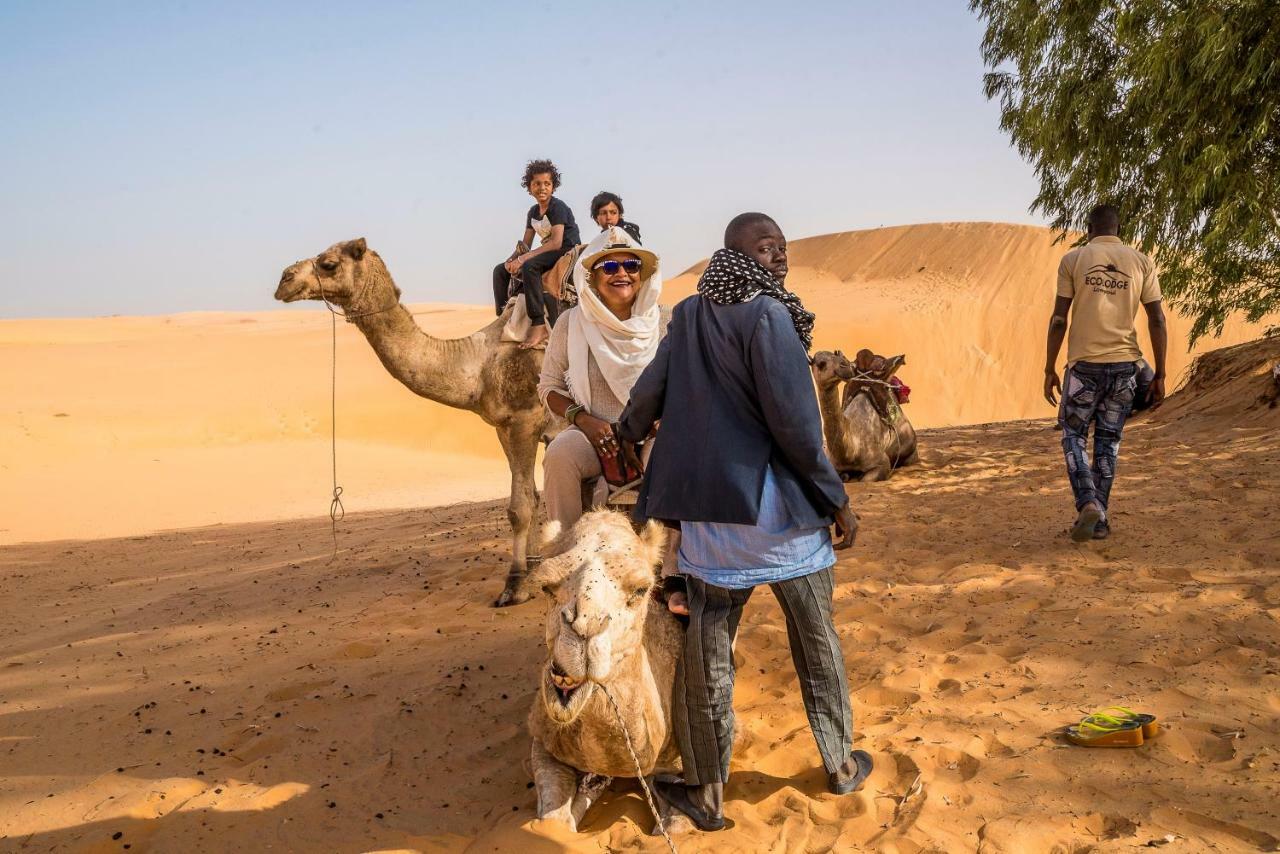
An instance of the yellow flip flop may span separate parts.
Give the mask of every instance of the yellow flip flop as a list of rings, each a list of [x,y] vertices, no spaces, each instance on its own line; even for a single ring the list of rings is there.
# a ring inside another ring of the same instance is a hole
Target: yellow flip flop
[[[1123,721],[1103,715],[1089,715],[1077,725],[1067,727],[1064,733],[1069,743],[1084,747],[1110,748],[1114,747],[1125,748],[1140,747],[1144,742],[1143,733],[1141,724],[1135,721]]]
[[[1140,713],[1128,708],[1120,706],[1109,706],[1092,715],[1101,718],[1103,723],[1110,721],[1136,721],[1141,727],[1144,740],[1150,740],[1158,736],[1162,731],[1155,715],[1144,713]]]

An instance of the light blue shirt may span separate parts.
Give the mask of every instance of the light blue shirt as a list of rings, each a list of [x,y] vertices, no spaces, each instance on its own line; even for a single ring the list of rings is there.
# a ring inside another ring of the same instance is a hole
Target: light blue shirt
[[[800,528],[794,522],[779,490],[771,467],[767,466],[756,525],[682,521],[678,563],[680,571],[719,587],[741,589],[797,578],[832,566],[836,560],[828,527]]]

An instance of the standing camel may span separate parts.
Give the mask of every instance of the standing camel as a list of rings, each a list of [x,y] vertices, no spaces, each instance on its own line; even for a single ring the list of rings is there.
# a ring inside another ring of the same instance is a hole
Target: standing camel
[[[839,351],[821,351],[813,355],[811,362],[821,410],[828,453],[837,471],[847,479],[857,478],[863,481],[887,480],[896,468],[919,462],[916,433],[897,402],[889,385],[890,379],[905,362],[905,356],[881,357],[864,348],[857,356],[856,364],[852,363]],[[847,381],[843,396],[839,387]]]
[[[448,406],[474,412],[496,430],[512,475],[507,515],[512,528],[512,557],[506,585],[495,604],[499,606],[518,604],[531,596],[523,586],[530,550],[535,544],[536,495],[534,473],[537,448],[551,422],[535,393],[543,353],[500,341],[506,314],[466,338],[439,339],[426,334],[399,302],[400,292],[379,255],[361,238],[335,244],[316,256],[294,263],[283,271],[274,299],[288,302],[323,299],[342,308],[350,321],[362,332],[389,373],[415,394]]]

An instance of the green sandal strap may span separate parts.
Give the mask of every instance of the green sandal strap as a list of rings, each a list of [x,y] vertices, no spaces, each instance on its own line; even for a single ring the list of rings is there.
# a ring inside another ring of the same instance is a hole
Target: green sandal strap
[[[1078,730],[1089,730],[1100,733],[1109,733],[1132,728],[1134,724],[1128,721],[1124,721],[1105,715],[1095,713],[1084,718],[1077,726]]]

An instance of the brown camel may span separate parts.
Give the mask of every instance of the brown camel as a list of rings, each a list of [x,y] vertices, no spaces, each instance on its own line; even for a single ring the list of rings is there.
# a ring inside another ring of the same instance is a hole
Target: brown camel
[[[845,478],[875,481],[888,479],[896,468],[919,462],[915,432],[898,403],[888,381],[905,362],[905,356],[882,357],[864,349],[858,354],[856,363],[852,363],[839,351],[822,351],[815,353],[811,361],[823,419],[827,450],[837,471]],[[839,387],[846,382],[843,399]]]
[[[536,496],[534,474],[537,447],[550,427],[550,419],[535,393],[543,353],[500,341],[506,314],[469,336],[457,339],[439,339],[426,334],[399,302],[400,292],[379,255],[361,238],[335,244],[316,256],[294,263],[283,271],[274,299],[288,302],[325,299],[340,308],[365,336],[386,369],[412,392],[445,405],[474,412],[496,430],[510,468],[512,482],[507,514],[513,532],[511,565],[506,584],[495,605],[516,605],[530,597],[523,585],[528,557],[536,543]]]

